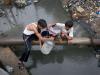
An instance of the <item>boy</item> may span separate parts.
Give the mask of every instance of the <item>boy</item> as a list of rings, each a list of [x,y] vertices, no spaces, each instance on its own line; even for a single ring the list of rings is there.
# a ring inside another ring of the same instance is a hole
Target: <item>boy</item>
[[[43,30],[47,28],[47,24],[45,20],[43,19],[41,19],[37,21],[39,22],[35,23],[35,22],[30,24],[25,27],[23,34],[23,39],[25,43],[25,49],[21,57],[20,56],[20,60],[18,64],[19,64],[19,68],[21,68],[22,69],[24,64],[23,63],[23,62],[27,62],[27,61],[29,57],[30,52],[32,44],[32,41],[35,40],[39,40],[40,42],[43,41],[49,40],[53,40],[52,36],[51,38],[42,37],[41,34],[44,36],[46,36],[50,33],[47,31],[45,31],[41,33],[41,30]]]
[[[66,21],[65,24],[61,23],[57,23],[53,25],[48,27],[48,28],[50,35],[54,37],[54,38],[59,34],[60,34],[62,38],[67,38],[67,40],[71,40],[73,37],[73,23],[70,19],[69,21]]]

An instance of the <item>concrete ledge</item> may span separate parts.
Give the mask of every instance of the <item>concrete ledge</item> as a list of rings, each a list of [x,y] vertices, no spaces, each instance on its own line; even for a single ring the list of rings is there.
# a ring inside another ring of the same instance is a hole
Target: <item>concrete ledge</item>
[[[85,38],[73,38],[73,40],[70,40],[71,44],[79,44],[86,45],[90,45],[94,43],[96,45],[100,45],[100,39],[93,39],[87,38],[83,37]],[[23,39],[13,38],[9,38],[11,39],[0,39],[0,46],[3,46],[8,45],[6,46],[15,45],[24,45],[24,43]],[[65,40],[61,41],[63,42],[55,41],[54,40],[55,44],[59,45],[66,44],[67,44],[67,41]],[[39,45],[39,42],[37,41],[33,41],[33,45]]]

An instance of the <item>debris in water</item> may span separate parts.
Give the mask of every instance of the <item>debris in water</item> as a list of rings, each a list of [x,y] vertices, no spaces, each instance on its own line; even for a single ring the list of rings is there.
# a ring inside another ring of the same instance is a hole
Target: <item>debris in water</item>
[[[34,0],[34,3],[40,2],[38,0]]]
[[[4,16],[5,14],[5,13],[1,8],[0,10],[0,17]]]
[[[12,67],[8,65],[5,67],[8,72],[10,73],[14,71],[13,67]]]
[[[15,0],[15,2],[14,2],[16,6],[16,7],[21,8],[25,7],[27,5],[26,0]]]
[[[29,5],[32,4],[32,0],[15,0],[14,2],[16,6],[16,7],[20,8],[24,8]]]

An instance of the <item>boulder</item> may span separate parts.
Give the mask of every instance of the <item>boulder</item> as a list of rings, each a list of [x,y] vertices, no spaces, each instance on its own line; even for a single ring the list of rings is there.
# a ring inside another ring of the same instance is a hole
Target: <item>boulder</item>
[[[14,2],[16,6],[16,7],[21,8],[25,7],[27,4],[26,0],[15,0],[15,2]]]

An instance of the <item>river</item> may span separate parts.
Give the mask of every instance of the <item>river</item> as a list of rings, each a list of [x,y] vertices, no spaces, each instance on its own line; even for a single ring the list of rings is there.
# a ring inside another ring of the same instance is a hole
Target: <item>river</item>
[[[92,47],[84,46],[80,48],[79,45],[71,46],[73,45],[67,45],[67,44],[63,46],[60,46],[61,49],[59,50],[52,50],[52,52],[48,55],[44,55],[38,50],[32,50],[30,56],[30,57],[27,63],[25,64],[30,74],[31,75],[100,75],[100,68],[98,66],[98,61],[95,57],[95,54],[93,53],[93,49]],[[14,7],[10,9],[12,10],[13,12],[14,17],[9,9],[6,9],[8,14],[8,18],[3,17],[1,18],[0,19],[0,26],[1,24],[0,30],[1,32],[5,32],[6,38],[9,37],[17,37],[21,38],[21,35],[23,30],[23,26],[25,26],[25,25],[38,20],[39,18],[43,18],[47,20],[48,23],[53,23],[60,22],[64,23],[66,20],[70,19],[69,14],[64,10],[60,1],[58,0],[41,0],[36,4],[33,3],[32,5],[25,7],[25,9],[17,9]],[[79,37],[87,36],[86,31],[84,30],[79,26],[75,26],[76,31],[75,32],[78,38]],[[21,54],[21,52],[23,49],[18,50],[17,48],[15,52],[19,57]],[[85,34],[85,35],[83,34],[84,32]]]

